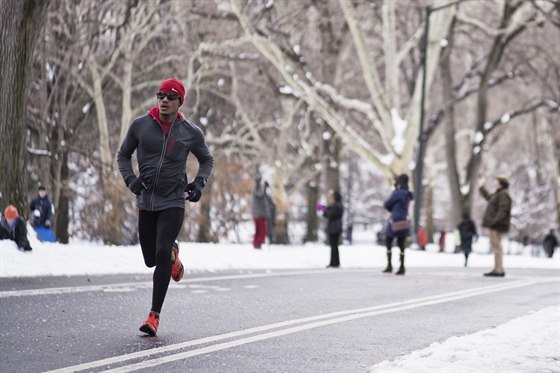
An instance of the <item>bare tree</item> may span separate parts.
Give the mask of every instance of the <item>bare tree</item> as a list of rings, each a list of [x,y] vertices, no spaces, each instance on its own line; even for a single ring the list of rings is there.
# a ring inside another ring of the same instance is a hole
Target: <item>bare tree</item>
[[[0,208],[4,208],[9,203],[16,205],[23,216],[27,216],[26,175],[24,171],[26,163],[25,152],[26,146],[26,132],[25,119],[26,95],[28,91],[29,74],[34,50],[41,28],[44,22],[49,0],[35,1],[1,0],[0,5],[2,12],[0,19],[0,53],[2,60],[0,67],[0,114],[2,119],[0,126],[0,139],[2,146],[0,165],[3,173],[0,183]]]
[[[461,211],[471,212],[472,201],[476,188],[476,180],[482,160],[482,155],[492,146],[491,135],[515,118],[547,105],[547,100],[541,95],[527,99],[523,102],[517,102],[518,108],[514,110],[509,110],[493,119],[488,118],[488,109],[492,102],[492,97],[489,93],[491,88],[497,87],[501,83],[515,78],[515,71],[500,72],[499,67],[509,45],[529,27],[533,27],[540,24],[543,19],[528,1],[509,1],[504,3],[501,19],[497,28],[493,29],[485,24],[467,16],[463,11],[459,12],[458,20],[483,30],[484,34],[493,36],[492,42],[488,47],[488,51],[482,60],[478,59],[465,75],[460,84],[453,86],[450,57],[454,50],[454,30],[453,27],[448,38],[448,45],[441,61],[442,80],[443,110],[446,110],[445,118],[446,124],[444,129],[446,141],[447,175],[451,190],[451,210],[455,224],[459,223]],[[464,172],[459,172],[460,164],[457,160],[456,129],[454,105],[472,95],[476,96],[476,113],[474,134],[470,147],[470,151]],[[479,80],[474,88],[468,88],[468,83],[475,78]],[[441,120],[439,114],[434,117]],[[478,66],[482,66],[479,72]]]
[[[379,66],[370,56],[366,37],[358,19],[357,11],[351,2],[340,0],[339,5],[350,31],[352,45],[357,54],[365,89],[369,98],[349,98],[337,88],[312,78],[318,74],[295,73],[297,66],[291,62],[287,54],[272,38],[262,34],[262,30],[255,27],[240,0],[232,0],[231,5],[243,29],[256,49],[273,64],[282,77],[333,130],[360,155],[374,164],[388,176],[407,171],[409,163],[412,159],[416,138],[418,134],[418,111],[420,95],[420,84],[416,84],[416,88],[405,109],[389,106],[397,101],[398,92],[395,86],[398,77],[386,77],[387,87],[392,91],[388,96],[382,86],[380,77],[377,71]],[[439,42],[447,33],[456,8],[450,7],[434,15],[433,28],[430,34],[428,47],[429,55],[434,57],[428,61],[427,69],[428,87],[433,79],[438,61],[441,47]],[[386,58],[401,56],[396,62],[398,65],[416,43],[416,38],[402,44],[398,52],[393,51],[396,28],[394,20],[394,6],[391,1],[387,1],[383,13],[384,34],[383,39],[388,41],[385,46],[391,49],[384,54]],[[357,132],[350,124],[348,119],[337,108],[359,112],[367,117],[371,125],[368,129],[369,135]],[[363,137],[370,138],[373,133],[377,141],[367,142]],[[387,72],[394,74],[399,70],[387,67]],[[396,64],[394,60],[385,59],[384,64]],[[387,101],[385,97],[390,97],[392,101]]]

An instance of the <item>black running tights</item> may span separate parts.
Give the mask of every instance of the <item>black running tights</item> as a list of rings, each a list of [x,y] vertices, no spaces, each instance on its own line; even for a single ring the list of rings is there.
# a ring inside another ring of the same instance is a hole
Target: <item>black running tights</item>
[[[170,208],[159,211],[149,211],[141,210],[139,213],[139,221],[138,225],[139,233],[139,238],[145,263],[150,268],[155,266],[153,277],[152,311],[160,313],[169,285],[172,265],[171,258],[171,248],[179,233],[182,226],[184,215],[184,209],[180,208]]]

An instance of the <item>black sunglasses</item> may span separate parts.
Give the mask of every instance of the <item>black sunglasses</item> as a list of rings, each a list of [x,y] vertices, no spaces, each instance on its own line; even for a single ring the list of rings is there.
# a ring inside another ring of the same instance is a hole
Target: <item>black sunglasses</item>
[[[179,95],[173,93],[157,92],[156,97],[161,100],[167,97],[168,100],[175,100],[179,99]]]

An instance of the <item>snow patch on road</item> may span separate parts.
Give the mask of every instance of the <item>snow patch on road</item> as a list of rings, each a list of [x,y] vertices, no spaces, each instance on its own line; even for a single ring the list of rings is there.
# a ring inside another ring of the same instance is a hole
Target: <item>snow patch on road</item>
[[[370,372],[374,373],[397,372],[401,373],[432,372],[517,372],[521,373],[540,372],[560,372],[560,307],[553,306],[510,321],[495,328],[487,329],[469,335],[452,337],[442,343],[434,343],[424,349],[416,351],[392,361],[386,360],[371,367]]]

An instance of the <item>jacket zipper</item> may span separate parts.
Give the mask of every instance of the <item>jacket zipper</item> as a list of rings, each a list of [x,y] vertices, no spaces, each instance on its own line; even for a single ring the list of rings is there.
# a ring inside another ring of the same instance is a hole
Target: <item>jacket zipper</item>
[[[157,171],[156,172],[156,176],[154,184],[152,191],[151,201],[150,202],[152,211],[154,208],[155,194],[155,190],[158,183],[161,169],[164,160],[166,149],[173,125],[174,125],[176,118],[175,118],[172,123],[170,127],[168,136],[166,138],[165,134],[165,130],[164,130],[162,125],[156,119],[156,121],[162,130],[163,134],[164,144],[158,165]]]

